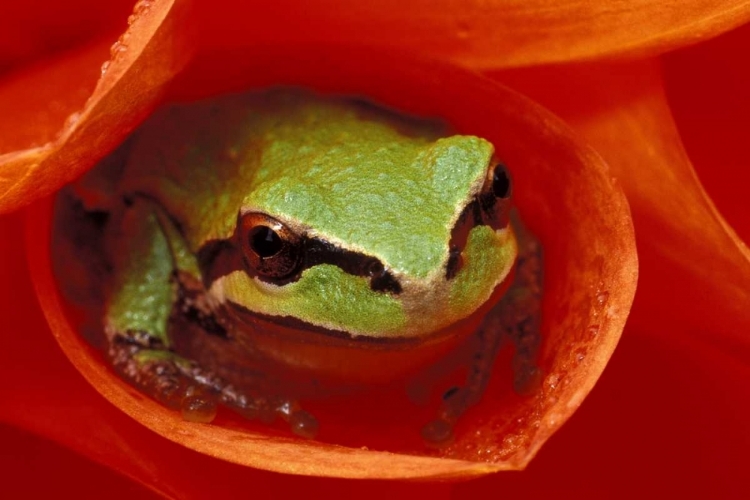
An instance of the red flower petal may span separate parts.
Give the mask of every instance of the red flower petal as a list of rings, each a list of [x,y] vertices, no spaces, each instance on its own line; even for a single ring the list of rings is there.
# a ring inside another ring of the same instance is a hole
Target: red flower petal
[[[0,456],[0,466],[2,481],[2,493],[5,498],[57,498],[64,496],[61,492],[77,492],[76,498],[80,500],[88,498],[94,499],[106,497],[111,500],[154,499],[158,497],[137,484],[114,471],[96,464],[69,450],[42,438],[23,432],[16,428],[0,425],[0,440],[3,444],[3,452]],[[85,484],[85,493],[81,491],[81,484]],[[39,480],[40,473],[44,475],[44,480]]]
[[[2,115],[17,117],[15,121],[3,120],[0,126],[0,212],[11,210],[52,192],[79,175],[116,146],[156,105],[166,84],[191,55],[189,49],[182,41],[187,34],[174,29],[184,12],[183,8],[174,6],[171,0],[139,2],[136,6],[131,28],[110,49],[111,57],[106,73],[97,81],[101,73],[101,63],[107,61],[104,45],[91,45],[56,61],[22,73],[4,81],[0,87],[0,100],[7,108]]]
[[[750,432],[746,417],[750,412],[750,366],[726,353],[712,349],[699,340],[686,336],[665,339],[657,326],[646,329],[627,328],[615,354],[597,386],[577,413],[543,449],[522,474],[500,474],[457,485],[454,489],[455,498],[490,498],[499,492],[512,498],[631,499],[642,496],[646,498],[746,498],[750,492],[747,476],[747,450],[750,445]]]
[[[665,97],[658,62],[653,61],[621,65],[565,67],[504,73],[495,76],[529,94],[561,115],[602,154],[628,196],[637,232],[641,270],[639,288],[630,320],[633,327],[668,337],[692,334],[745,360],[750,359],[750,313],[750,253],[723,219],[702,187],[683,148]]]
[[[279,0],[262,4],[223,0],[197,3],[199,21],[207,28],[202,45],[212,48],[235,47],[272,42],[309,42],[357,43],[448,58],[457,63],[477,68],[511,67],[599,58],[651,56],[714,36],[750,21],[750,2],[730,0],[618,0],[582,2],[578,0],[470,0],[437,2],[426,0],[385,0],[358,2],[335,0],[319,0],[305,3],[304,9],[296,0]]]
[[[564,125],[529,101],[474,74],[446,66],[383,52],[308,47],[303,54],[295,47],[265,49],[232,54],[235,73],[224,71],[222,80],[202,81],[227,65],[217,54],[192,67],[175,86],[183,97],[230,86],[245,87],[281,82],[303,84],[326,91],[362,93],[396,108],[446,117],[462,131],[485,136],[495,144],[501,157],[513,166],[518,188],[518,206],[529,225],[542,238],[546,253],[544,343],[541,362],[549,377],[538,395],[529,399],[509,398],[503,389],[488,393],[476,410],[474,423],[467,423],[455,446],[445,451],[454,460],[414,456],[422,450],[397,437],[407,429],[391,429],[387,449],[399,455],[270,436],[262,431],[190,424],[129,388],[115,376],[68,325],[60,307],[48,265],[49,206],[35,210],[28,222],[29,250],[39,298],[60,345],[74,364],[99,391],[127,413],[160,434],[191,448],[238,463],[288,472],[349,477],[443,477],[478,474],[500,469],[524,467],[544,441],[567,419],[590,390],[616,344],[634,292],[636,269],[632,230],[626,202],[610,181],[597,155],[574,140]],[[400,78],[386,81],[377,77],[386,71],[395,72]],[[473,462],[489,452],[490,464]],[[515,442],[501,439],[513,433]],[[58,439],[71,439],[62,432]]]
[[[750,182],[750,149],[747,142],[750,126],[748,120],[750,113],[750,66],[744,62],[750,50],[750,24],[707,43],[671,54],[664,58],[665,83],[668,99],[680,133],[701,181],[721,213],[746,243],[750,242],[750,206],[747,195]]]

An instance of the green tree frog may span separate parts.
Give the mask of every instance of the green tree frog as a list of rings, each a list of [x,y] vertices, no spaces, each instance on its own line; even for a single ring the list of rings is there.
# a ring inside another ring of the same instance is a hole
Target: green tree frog
[[[102,311],[107,353],[120,374],[164,402],[182,409],[187,419],[211,421],[217,400],[253,416],[282,415],[299,435],[315,435],[316,420],[283,394],[276,394],[264,374],[289,371],[324,384],[387,383],[439,359],[477,330],[484,316],[506,291],[517,255],[517,243],[509,219],[511,180],[505,167],[494,159],[494,146],[480,137],[461,135],[443,136],[433,122],[409,119],[362,102],[321,96],[298,90],[279,90],[227,96],[203,102],[168,106],[151,117],[118,150],[69,188],[80,208],[97,222],[100,233]],[[427,438],[439,440],[450,424],[447,418],[426,429]],[[213,342],[195,342],[196,334]]]

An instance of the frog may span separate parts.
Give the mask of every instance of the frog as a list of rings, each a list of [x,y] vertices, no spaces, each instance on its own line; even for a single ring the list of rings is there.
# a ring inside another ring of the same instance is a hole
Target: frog
[[[120,376],[195,422],[211,423],[219,402],[253,418],[270,421],[279,416],[289,422],[295,434],[314,438],[320,423],[293,399],[268,389],[276,373],[293,373],[304,379],[332,385],[388,383],[444,358],[469,337],[479,333],[473,383],[449,393],[455,403],[422,430],[427,442],[449,441],[455,419],[480,396],[489,376],[498,334],[481,327],[486,315],[504,297],[514,273],[519,246],[510,219],[513,189],[509,170],[496,156],[494,145],[479,136],[455,134],[434,120],[410,117],[356,98],[325,95],[295,88],[276,88],[163,106],[137,128],[119,148],[67,188],[66,195],[98,224],[98,288],[105,355]],[[205,344],[193,345],[198,332],[219,346],[206,355]],[[233,375],[243,370],[255,375],[241,380]],[[64,275],[67,261],[57,266]]]

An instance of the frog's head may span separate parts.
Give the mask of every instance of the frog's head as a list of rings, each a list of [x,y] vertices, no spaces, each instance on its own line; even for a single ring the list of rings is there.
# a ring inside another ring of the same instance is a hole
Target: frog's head
[[[510,177],[504,166],[493,161],[493,145],[475,136],[454,136],[436,139],[413,136],[380,118],[366,117],[342,106],[324,106],[309,106],[288,119],[265,128],[261,155],[254,155],[256,166],[239,211],[232,241],[235,265],[220,265],[221,270],[211,280],[212,290],[240,310],[313,330],[368,339],[422,339],[450,327],[495,300],[510,274],[516,257],[516,242],[508,220],[511,191]]]

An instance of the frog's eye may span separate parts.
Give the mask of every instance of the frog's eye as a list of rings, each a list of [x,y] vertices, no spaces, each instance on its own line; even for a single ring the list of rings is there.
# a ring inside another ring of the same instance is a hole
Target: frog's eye
[[[302,239],[293,231],[281,222],[265,214],[259,213],[246,213],[241,216],[239,235],[245,262],[251,273],[263,277],[274,279],[282,279],[290,276],[296,271],[300,262]]]
[[[506,167],[501,163],[493,168],[492,179],[492,191],[495,197],[499,199],[509,199],[512,193],[512,185],[509,173]]]

